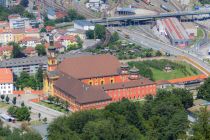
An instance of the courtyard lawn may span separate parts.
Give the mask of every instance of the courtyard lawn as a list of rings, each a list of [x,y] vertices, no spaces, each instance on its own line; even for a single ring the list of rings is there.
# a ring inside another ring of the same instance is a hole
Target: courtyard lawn
[[[62,108],[59,106],[51,103],[47,103],[42,101],[37,103],[41,105],[42,105],[57,111],[65,113],[68,113],[68,111],[67,111],[63,108]]]
[[[189,64],[185,62],[176,61],[172,61],[164,59],[162,60],[149,60],[138,62],[129,62],[130,67],[135,66],[139,69],[139,74],[150,79],[154,81],[163,80],[169,80],[179,78],[187,77],[197,75],[201,72]],[[168,64],[170,65],[172,69],[170,72],[166,72],[164,68]]]
[[[157,69],[151,68],[153,74],[153,78],[155,81],[162,80],[169,80],[179,78],[186,77],[186,75],[182,72],[179,70],[174,70],[170,72],[161,71]]]
[[[166,72],[162,70],[154,69],[156,68],[151,68],[153,75],[153,77],[154,81],[163,80],[169,80],[178,78],[182,78],[188,76],[193,76],[201,73],[199,71],[195,69],[191,66],[188,64],[184,62],[180,62],[180,64],[182,64],[186,66],[186,70],[188,73],[189,74],[184,73],[181,69],[177,69],[173,70],[170,72]],[[195,70],[197,71],[195,72],[194,72]]]
[[[203,38],[204,37],[204,33],[203,29],[199,28],[197,30],[197,38]]]

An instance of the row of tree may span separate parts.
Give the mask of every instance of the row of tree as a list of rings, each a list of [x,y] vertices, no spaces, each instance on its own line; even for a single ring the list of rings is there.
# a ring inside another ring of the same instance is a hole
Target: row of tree
[[[35,90],[38,89],[42,89],[43,87],[43,71],[41,67],[40,67],[35,75],[30,76],[27,72],[23,71],[23,73],[22,71],[19,77],[15,78],[15,85],[17,89],[24,89],[25,87],[29,87]]]
[[[75,20],[81,20],[86,18],[80,14],[74,9],[69,9],[66,17],[65,15],[64,17],[60,19],[52,20],[48,19],[46,15],[44,26],[45,25],[46,26],[55,26],[55,24],[60,23],[67,22],[71,22]]]
[[[29,13],[26,9],[25,11],[25,7],[27,3],[23,2],[28,0],[22,0],[20,4],[16,6],[8,8],[7,8],[0,6],[0,20],[8,20],[8,16],[12,14],[19,14],[24,17],[30,18],[31,19],[35,19],[35,16],[31,13]]]
[[[95,28],[94,30],[90,30],[86,31],[86,35],[88,39],[105,39],[106,35],[106,30],[105,26],[97,24],[96,23]]]
[[[42,139],[40,135],[30,130],[31,131],[25,131],[18,129],[14,128],[13,130],[8,127],[4,127],[3,124],[3,123],[0,119],[0,139],[3,140],[42,140]]]
[[[24,53],[23,52],[26,47],[22,46],[24,47],[19,47],[21,46],[17,43],[15,42],[9,42],[8,45],[11,45],[13,48],[12,54],[12,58],[19,58],[26,57]],[[39,56],[42,56],[46,55],[46,50],[44,45],[40,44],[36,46],[35,49],[37,52]]]
[[[145,103],[139,102],[132,102],[126,99],[125,99],[120,102],[109,104],[105,109],[101,110],[94,110],[78,112],[73,114],[69,116],[61,117],[54,121],[49,127],[49,140],[63,140],[67,139],[76,140],[88,140],[92,139],[101,140],[144,140],[148,139],[153,140],[168,140],[183,139],[187,137],[186,132],[189,127],[189,123],[187,119],[187,115],[185,109],[192,106],[193,98],[191,93],[186,90],[182,89],[175,89],[171,91],[167,91],[163,90],[159,91],[156,97],[151,96],[147,96]]]
[[[30,121],[31,120],[30,116],[30,112],[29,108],[24,105],[20,106],[22,107],[13,106],[9,108],[7,112],[12,116],[14,117],[19,121]]]

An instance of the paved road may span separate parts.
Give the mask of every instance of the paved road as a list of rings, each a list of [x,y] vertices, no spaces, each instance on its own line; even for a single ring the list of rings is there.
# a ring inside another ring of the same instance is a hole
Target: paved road
[[[131,30],[124,28],[120,28],[121,31],[117,30],[117,28],[110,28],[110,31],[116,31],[118,32],[120,36],[124,37],[125,34],[127,34],[131,37],[128,40],[137,44],[139,44],[143,47],[147,48],[151,48],[155,50],[159,50],[165,52],[178,56],[183,56],[192,60],[195,64],[199,64],[205,71],[210,72],[210,65],[204,62],[203,61],[200,57],[194,54],[190,54],[185,50],[180,49],[176,47],[172,46],[162,42],[146,36],[139,32],[135,30]]]
[[[30,101],[31,99],[38,98],[38,96],[37,95],[29,94],[24,94],[26,95],[21,95],[21,97],[17,97],[17,96],[18,95],[9,95],[9,96],[12,102],[13,97],[16,96],[17,98],[17,102],[16,104],[17,106],[21,106],[21,103],[24,102],[26,106],[31,107],[31,113],[32,111],[31,118],[32,120],[36,120],[40,119],[38,117],[38,113],[41,113],[41,118],[45,118],[46,117],[48,121],[49,122],[53,121],[56,118],[60,116],[64,115],[64,113],[60,112],[57,111],[38,104],[34,103]]]

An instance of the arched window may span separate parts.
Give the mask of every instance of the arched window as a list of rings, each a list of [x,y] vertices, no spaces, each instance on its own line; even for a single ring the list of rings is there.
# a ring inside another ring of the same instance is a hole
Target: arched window
[[[89,85],[93,85],[93,82],[91,81],[89,81]]]
[[[111,85],[112,84],[114,83],[114,79],[112,77],[110,80]]]
[[[101,85],[104,85],[104,80],[101,80]]]

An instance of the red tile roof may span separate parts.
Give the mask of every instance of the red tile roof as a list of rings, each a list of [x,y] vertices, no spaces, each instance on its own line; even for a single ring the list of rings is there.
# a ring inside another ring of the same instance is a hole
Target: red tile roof
[[[27,47],[26,50],[25,48],[23,52],[26,54],[30,54],[36,51],[35,48],[31,47]]]
[[[128,81],[126,82],[122,82],[111,84],[106,84],[101,86],[97,86],[100,87],[106,91],[110,90],[123,89],[138,87],[144,86],[147,85],[153,85],[156,83],[146,78],[141,77],[141,79]]]
[[[13,83],[13,75],[11,70],[7,68],[0,68],[0,83]]]
[[[62,11],[58,11],[57,13],[56,11],[56,18],[59,19],[63,18],[68,15],[67,13]]]
[[[111,100],[111,96],[110,98],[100,87],[95,87],[87,85],[81,82],[81,81],[69,76],[65,75],[63,75],[57,81],[56,80],[54,85],[55,89],[56,89],[60,91],[67,96],[68,96],[71,98],[75,99],[76,102],[80,104],[96,103],[97,102],[107,101]]]
[[[39,42],[40,40],[40,39],[35,37],[26,37],[21,40],[19,41],[22,42],[32,41]]]
[[[68,40],[72,42],[76,42],[76,37],[72,35],[63,35],[65,36],[61,36],[58,40],[59,41]]]
[[[54,29],[56,28],[52,26],[47,26],[44,28],[48,31],[46,32],[50,32]]]
[[[13,47],[11,46],[3,46],[1,47],[0,48],[0,55],[2,55],[4,51],[12,51],[13,49]]]
[[[91,78],[96,77],[107,76],[118,75],[120,70],[120,63],[116,57],[111,55],[91,55],[89,56],[82,56],[78,57],[68,58],[61,62],[58,67],[58,70],[75,78],[80,79]]]
[[[169,80],[169,82],[173,84],[178,83],[187,82],[197,80],[203,80],[207,78],[207,76],[203,74],[199,75],[193,76],[181,78]]]

